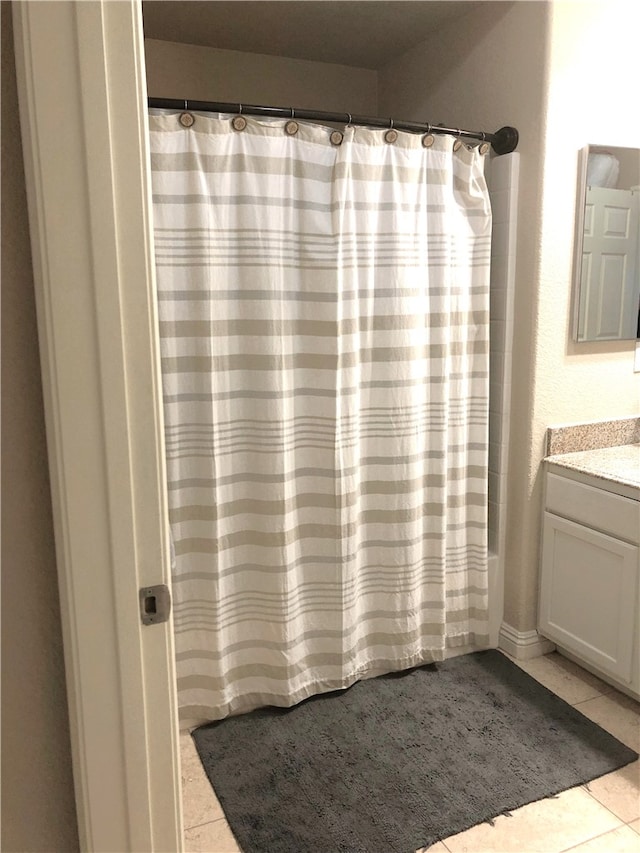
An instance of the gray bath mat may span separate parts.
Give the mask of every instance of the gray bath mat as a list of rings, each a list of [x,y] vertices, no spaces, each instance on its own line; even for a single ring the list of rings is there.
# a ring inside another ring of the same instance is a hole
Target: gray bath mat
[[[265,709],[204,726],[193,732],[196,748],[240,846],[245,853],[408,853],[503,813],[606,774],[635,760],[639,756],[533,679],[500,653],[492,649],[394,675],[363,681],[346,690],[309,699],[290,709]]]

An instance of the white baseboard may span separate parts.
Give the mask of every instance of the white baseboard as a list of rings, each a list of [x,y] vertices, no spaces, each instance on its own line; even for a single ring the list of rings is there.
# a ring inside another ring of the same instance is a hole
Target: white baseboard
[[[547,654],[555,649],[555,645],[550,641],[542,636],[535,630],[523,632],[517,630],[504,621],[500,627],[498,647],[517,660],[527,660]]]

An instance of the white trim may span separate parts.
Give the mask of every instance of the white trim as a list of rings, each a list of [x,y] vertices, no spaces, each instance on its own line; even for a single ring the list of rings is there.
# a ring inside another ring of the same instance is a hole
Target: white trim
[[[494,648],[498,647],[499,637],[499,632],[504,616],[504,584],[503,567],[504,561],[501,554],[489,553],[487,562],[488,580],[489,622],[489,647]]]
[[[492,255],[491,288],[502,292],[503,327],[500,351],[490,355],[502,354],[503,362],[502,376],[499,381],[499,400],[495,400],[492,391],[489,419],[500,417],[500,436],[498,458],[495,462],[497,470],[492,469],[493,456],[490,450],[489,477],[495,476],[498,483],[497,492],[493,497],[497,502],[496,515],[491,519],[492,529],[489,533],[490,543],[495,531],[494,546],[496,550],[489,553],[489,618],[490,646],[496,648],[499,643],[499,633],[504,614],[505,562],[509,480],[508,476],[511,414],[511,394],[514,320],[515,270],[515,249],[518,227],[518,204],[520,152],[512,152],[491,162],[489,186],[494,208],[496,194],[507,194],[507,203],[499,220],[494,219],[494,224],[501,225],[500,240],[495,229],[492,234]],[[495,435],[490,434],[489,441],[495,441]],[[490,380],[493,384],[497,379],[492,376]]]
[[[580,334],[580,290],[582,274],[585,208],[587,188],[587,177],[589,150],[590,146],[586,146],[578,152],[577,173],[578,182],[577,187],[572,267],[571,294],[571,336],[573,342],[584,342],[584,338]]]
[[[67,3],[14,3],[16,60],[33,256],[72,742],[73,762],[81,848],[92,851],[179,851],[182,847],[179,759],[172,623],[141,627],[137,596],[139,586],[170,582],[164,478],[161,405],[155,311],[141,9],[138,1]]]
[[[535,630],[520,632],[507,623],[503,622],[500,630],[498,647],[517,660],[527,660],[547,654],[555,649],[555,645],[550,641],[542,636]]]

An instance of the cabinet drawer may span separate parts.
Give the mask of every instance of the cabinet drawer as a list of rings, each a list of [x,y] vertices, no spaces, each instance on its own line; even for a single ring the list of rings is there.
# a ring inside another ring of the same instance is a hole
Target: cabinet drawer
[[[636,501],[551,473],[546,474],[546,509],[551,512],[630,542],[636,543],[640,542],[640,501]]]

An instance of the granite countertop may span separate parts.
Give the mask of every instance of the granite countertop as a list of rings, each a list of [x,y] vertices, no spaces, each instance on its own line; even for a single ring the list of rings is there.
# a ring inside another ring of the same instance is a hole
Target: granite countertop
[[[640,443],[635,443],[609,447],[556,454],[545,457],[547,462],[602,479],[619,483],[640,489]]]

